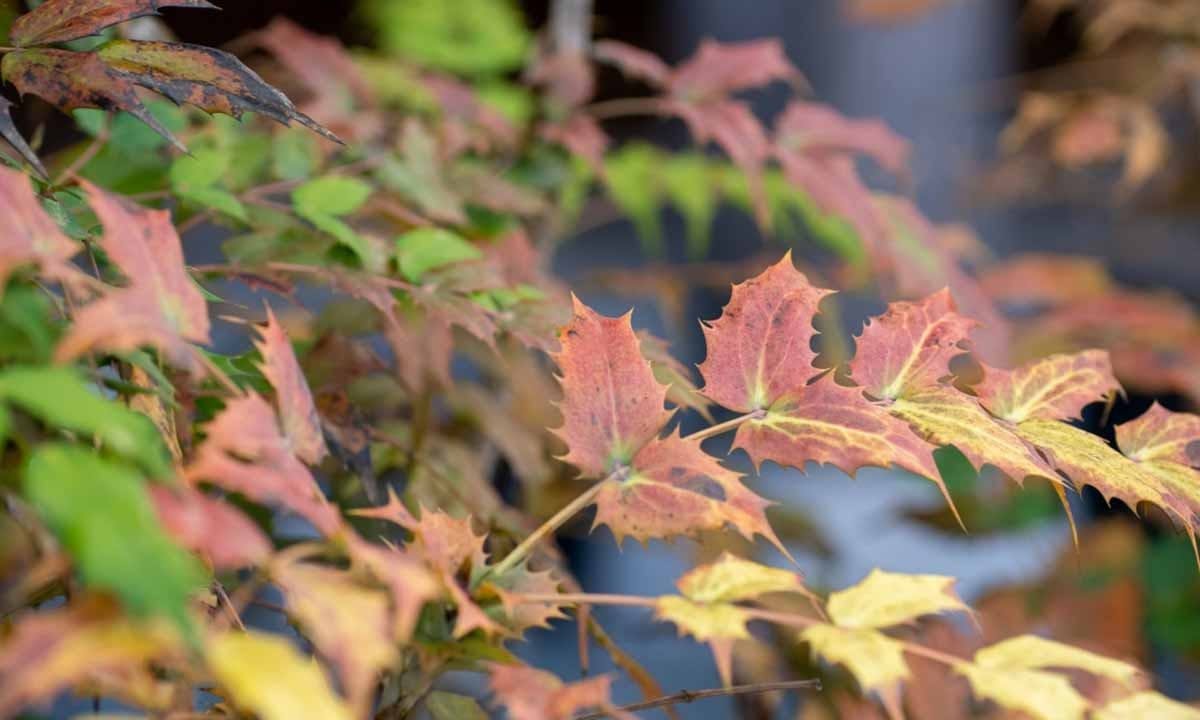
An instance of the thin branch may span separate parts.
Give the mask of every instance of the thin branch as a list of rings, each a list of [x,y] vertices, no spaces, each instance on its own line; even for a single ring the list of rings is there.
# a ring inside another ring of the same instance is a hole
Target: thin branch
[[[237,609],[234,605],[221,582],[219,581],[214,581],[212,587],[217,597],[218,603],[225,611],[229,618],[240,630],[245,631],[246,628]]]
[[[578,604],[601,605],[613,605],[643,607],[657,607],[657,597],[614,594],[588,593],[513,593],[516,603],[525,604],[541,603],[552,604]]]
[[[645,116],[662,116],[671,114],[669,110],[658,97],[633,97],[631,98],[621,98],[593,103],[584,107],[583,110],[597,120],[604,120],[624,117]]]
[[[653,709],[683,703],[689,703],[706,698],[806,689],[821,690],[821,683],[819,679],[784,681],[738,685],[721,688],[713,688],[695,691],[685,691],[643,702],[635,703],[618,707],[616,711],[631,712]],[[594,720],[599,718],[610,717],[613,713],[609,711],[600,711],[579,716],[575,720]]]

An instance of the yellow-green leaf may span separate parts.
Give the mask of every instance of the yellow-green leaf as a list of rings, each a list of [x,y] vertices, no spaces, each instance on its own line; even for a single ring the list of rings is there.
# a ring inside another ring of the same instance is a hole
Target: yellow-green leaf
[[[1157,720],[1200,720],[1200,709],[1177,702],[1152,691],[1143,691],[1110,703],[1093,712],[1091,720],[1142,720],[1146,718]]]
[[[736,638],[737,639],[750,637],[745,626],[749,618],[745,610],[733,605],[724,603],[706,604],[696,602],[676,596],[662,596],[656,601],[656,616],[660,619],[672,622],[680,629],[681,634],[686,633],[700,640]]]
[[[980,666],[995,669],[1029,670],[1050,669],[1078,669],[1114,680],[1129,686],[1139,673],[1138,667],[1069,645],[1033,635],[1022,635],[1004,640],[979,650],[975,656],[975,663]]]
[[[1008,709],[1022,712],[1035,720],[1082,720],[1089,704],[1074,688],[1065,676],[1033,670],[997,670],[964,663],[956,669],[967,679],[976,695],[994,702]]]
[[[982,382],[974,388],[983,406],[993,415],[1015,423],[1031,419],[1060,420],[1079,417],[1083,407],[1121,388],[1114,376],[1108,352],[1101,350],[1087,350],[1079,353],[1055,355],[1028,363],[1014,370],[1006,370],[988,367]]]
[[[958,597],[953,588],[955,578],[938,575],[912,575],[893,573],[875,569],[862,581],[850,588],[833,593],[829,597],[826,607],[830,619],[837,625],[844,628],[884,628],[912,621],[922,616],[951,611],[970,611],[969,607]]]
[[[256,632],[228,632],[214,637],[209,641],[206,653],[208,664],[216,680],[234,705],[253,713],[263,720],[351,720],[352,714],[344,702],[335,695],[321,667],[313,660],[302,655],[285,638]]]
[[[909,676],[909,671],[903,656],[903,644],[875,630],[842,628],[826,624],[816,624],[803,630],[799,637],[810,645],[814,654],[829,662],[843,665],[856,679],[864,691],[874,691],[886,696],[894,696],[900,682]]]
[[[725,552],[715,563],[699,566],[686,574],[676,583],[683,595],[693,601],[701,603],[727,603],[753,599],[764,594],[776,592],[805,592],[802,578],[798,573],[766,566],[741,558]]]

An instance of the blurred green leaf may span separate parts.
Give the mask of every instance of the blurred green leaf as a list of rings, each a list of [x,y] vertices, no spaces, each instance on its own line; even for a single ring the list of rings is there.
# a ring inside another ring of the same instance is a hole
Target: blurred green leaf
[[[188,633],[195,634],[187,608],[190,596],[205,585],[208,577],[199,562],[175,544],[164,534],[139,474],[130,467],[99,457],[86,448],[54,443],[38,446],[27,463],[24,480],[25,494],[74,559],[85,584],[114,592],[132,613],[168,617]]]
[[[474,698],[466,696],[442,691],[434,691],[426,698],[425,705],[434,720],[487,720],[488,716]]]
[[[73,369],[54,366],[39,367],[13,367],[0,372],[0,399],[18,407],[50,426],[86,435],[85,442],[95,438],[112,452],[135,461],[155,477],[168,477],[171,472],[171,466],[157,430],[149,418],[116,402],[104,399],[89,387]]]
[[[517,69],[524,63],[531,44],[531,36],[517,7],[507,0],[368,0],[362,5],[368,25],[375,29],[381,49],[421,65],[464,75],[502,74]]]
[[[331,175],[312,180],[296,188],[291,195],[295,209],[302,216],[308,219],[314,216],[344,216],[357,210],[365,203],[372,193],[372,186],[361,179]]]
[[[676,153],[668,156],[661,166],[663,184],[668,197],[683,217],[686,224],[688,256],[695,261],[707,256],[711,238],[711,226],[720,200],[719,187],[708,158],[696,153]]]
[[[664,250],[659,215],[662,196],[659,174],[664,158],[662,153],[646,143],[632,143],[605,157],[605,183],[611,198],[621,211],[628,216],[635,226],[646,252],[653,257],[662,257]]]
[[[396,238],[396,257],[401,272],[410,282],[417,282],[426,272],[455,263],[478,259],[482,256],[479,249],[461,236],[441,228],[418,228]]]

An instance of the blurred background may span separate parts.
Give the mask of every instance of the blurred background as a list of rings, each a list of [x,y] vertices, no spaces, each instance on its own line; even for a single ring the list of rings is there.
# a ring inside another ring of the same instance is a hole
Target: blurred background
[[[805,80],[803,94],[852,118],[877,118],[912,144],[907,176],[896,178],[874,163],[861,164],[865,179],[910,199],[941,233],[941,248],[972,269],[991,304],[1023,328],[1017,359],[1096,342],[1112,349],[1128,394],[1111,408],[1089,407],[1084,425],[1110,437],[1112,424],[1138,415],[1156,400],[1173,409],[1196,411],[1200,392],[1200,331],[1194,308],[1200,301],[1200,165],[1196,156],[1200,15],[1194,2],[1146,2],[1140,15],[1108,9],[1118,0],[856,0],[649,0],[638,3],[596,0],[590,12],[596,37],[625,41],[678,65],[707,38],[730,42],[776,37]],[[828,467],[801,473],[769,466],[748,484],[780,505],[771,515],[813,587],[840,589],[873,569],[954,575],[990,633],[1048,632],[1063,640],[1150,664],[1169,695],[1200,700],[1200,578],[1188,541],[1153,514],[1140,523],[1126,508],[1109,509],[1091,489],[1072,499],[1082,538],[1077,551],[1057,499],[1045,488],[1020,489],[967,469],[951,487],[972,534],[958,532],[933,486],[900,473],[866,469],[853,482]],[[746,208],[717,196],[691,208],[636,172],[637,152],[696,150],[682,121],[624,116],[604,124],[617,158],[607,167],[610,196],[587,202],[553,253],[553,271],[590,304],[609,315],[634,307],[634,324],[668,340],[676,357],[690,365],[704,359],[698,318],[714,319],[728,297],[728,283],[748,277],[790,247],[801,268],[840,290],[839,321],[848,337],[897,293],[886,283],[846,282],[841,245],[800,222],[793,232],[763,233]],[[239,49],[238,39],[282,15],[318,34],[338,36],[348,47],[382,47],[421,54],[398,8],[410,0],[329,3],[300,0],[215,1],[222,13],[164,13],[166,23],[181,40]],[[671,592],[675,579],[700,557],[745,544],[728,538],[617,549],[606,529],[589,536],[587,517],[569,525],[563,541],[571,567],[586,591],[640,594]],[[638,612],[603,607],[596,611],[617,642],[647,667],[669,691],[719,684],[707,650]],[[580,673],[573,624],[534,633],[514,651],[568,679]],[[36,102],[27,102],[20,123],[42,131],[47,148],[74,141],[73,127]],[[598,75],[595,102],[648,95],[646,86],[607,69]],[[757,116],[767,124],[782,111],[794,89],[778,84],[746,93]],[[727,699],[677,709],[683,717],[755,717],[765,708]],[[187,236],[190,262],[218,262],[220,229]],[[549,1],[517,5],[525,33],[533,33],[551,18]],[[481,53],[512,40],[464,27],[464,46]],[[620,674],[616,700],[636,700],[636,687]],[[593,672],[613,669],[606,655],[594,650]],[[844,706],[840,717],[870,717],[868,709]],[[494,73],[501,83],[519,78],[513,68]],[[1151,350],[1135,338],[1140,331],[1157,337]],[[741,660],[752,665],[761,648],[747,647]]]

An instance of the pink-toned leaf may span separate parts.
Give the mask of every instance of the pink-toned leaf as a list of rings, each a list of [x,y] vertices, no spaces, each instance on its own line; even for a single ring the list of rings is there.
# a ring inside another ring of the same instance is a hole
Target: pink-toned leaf
[[[642,543],[651,538],[665,538],[721,529],[729,525],[749,540],[761,534],[787,556],[786,551],[770,527],[764,511],[772,504],[743,487],[740,475],[721,466],[717,460],[703,451],[698,442],[682,439],[677,431],[666,438],[652,441],[635,454],[629,474],[607,484],[596,497],[597,512],[594,525],[608,525],[619,542],[629,535]]]
[[[719,318],[702,326],[709,354],[699,368],[705,382],[703,393],[721,406],[741,412],[765,409],[784,396],[801,388],[821,371],[811,365],[816,355],[810,345],[814,334],[813,319],[820,301],[832,291],[814,287],[796,270],[788,253],[783,259],[756,277],[734,286],[730,300]]]
[[[159,485],[150,488],[149,493],[164,529],[181,545],[201,555],[216,569],[235,569],[258,565],[271,554],[274,547],[259,527],[234,506],[189,487],[168,487]]]
[[[1101,350],[1089,350],[1070,355],[1056,355],[1028,363],[1014,370],[985,367],[984,381],[973,387],[981,403],[991,414],[1010,422],[1019,423],[1029,419],[1065,420],[1079,417],[1084,406],[1102,399],[1121,387],[1113,375],[1108,352]]]
[[[771,154],[771,143],[762,125],[746,103],[735,100],[716,100],[700,103],[669,99],[662,101],[664,110],[677,115],[685,121],[695,141],[700,144],[713,142],[726,152],[734,164],[746,174],[757,220],[762,225],[769,225],[769,207],[762,181],[762,168]]]
[[[622,720],[635,720],[631,714],[616,709],[609,700],[611,677],[603,675],[568,684],[549,672],[525,666],[493,665],[490,671],[489,685],[498,704],[505,708],[511,720],[571,720],[584,710],[591,708],[606,711],[606,716]]]
[[[604,154],[609,144],[609,138],[594,118],[583,113],[576,113],[561,122],[542,125],[540,129],[541,136],[551,142],[561,145],[574,155],[583,158],[594,172],[602,175]]]
[[[411,639],[422,609],[427,603],[440,599],[444,594],[440,579],[422,562],[404,551],[369,543],[354,533],[348,532],[344,535],[348,554],[354,566],[367,572],[385,587],[392,597],[391,636],[400,643],[408,643]]]
[[[268,305],[267,310],[267,324],[259,329],[260,337],[255,343],[263,359],[261,370],[276,392],[276,398],[284,435],[296,456],[312,466],[321,461],[328,452],[311,392],[286,334]]]
[[[17,268],[32,264],[44,275],[60,279],[70,276],[68,262],[78,249],[75,243],[65,236],[51,217],[46,213],[34,192],[26,174],[0,166],[0,217],[4,218],[5,229],[0,235],[0,290]]]
[[[18,47],[44,45],[73,40],[97,34],[106,27],[139,17],[155,14],[163,7],[182,7],[216,9],[214,5],[206,0],[47,0],[30,12],[20,16],[13,22],[10,32],[10,40]]]
[[[721,43],[706,38],[690,58],[672,72],[668,85],[673,95],[694,102],[705,100],[746,89],[762,86],[777,80],[798,80],[800,75],[787,58],[781,42],[773,38],[736,43]]]
[[[670,418],[671,413],[665,410],[666,388],[656,380],[649,362],[641,355],[638,339],[632,328],[629,314],[616,318],[602,317],[573,296],[574,318],[559,334],[561,351],[553,356],[559,368],[563,398],[559,406],[564,425],[552,431],[567,444],[568,452],[562,459],[578,468],[587,477],[602,477],[628,463],[639,450],[657,435]]]
[[[1116,427],[1117,442],[1123,454],[1137,461],[1166,461],[1200,468],[1200,416],[1190,413],[1170,411],[1156,403],[1139,417]]]
[[[849,366],[853,377],[872,397],[893,399],[927,388],[936,387],[940,379],[950,375],[949,360],[964,352],[963,345],[977,322],[958,314],[948,290],[942,290],[920,301],[892,303],[884,314],[869,321],[857,339],[857,351]]]
[[[873,119],[853,119],[845,117],[829,106],[813,102],[792,101],[775,123],[776,144],[780,152],[823,155],[865,155],[893,174],[899,176],[906,175],[912,144],[895,133],[881,121]]]
[[[278,503],[311,522],[318,531],[327,536],[336,534],[343,525],[338,510],[326,500],[309,471],[296,457],[278,427],[275,414],[270,405],[258,395],[251,394],[229,400],[224,410],[204,428],[208,436],[200,447],[193,462],[186,468],[186,477],[193,482],[207,482],[232,492],[238,492],[259,503]]]

